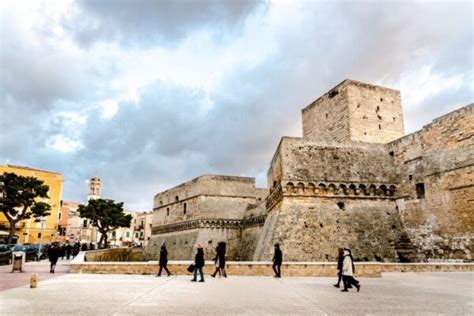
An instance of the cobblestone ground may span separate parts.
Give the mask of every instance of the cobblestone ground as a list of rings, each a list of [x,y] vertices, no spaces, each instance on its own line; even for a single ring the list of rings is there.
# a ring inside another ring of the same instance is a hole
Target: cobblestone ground
[[[333,315],[474,315],[474,273],[389,273],[380,278],[370,278],[360,279],[362,283],[361,292],[342,293],[331,285],[335,279],[327,278],[289,278],[275,279],[267,277],[251,277],[207,278],[205,283],[190,283],[190,277],[182,276],[157,278],[153,276],[131,275],[106,275],[68,274],[40,281],[38,288],[32,289],[25,285],[0,292],[0,315],[149,315],[154,314],[177,315]]]

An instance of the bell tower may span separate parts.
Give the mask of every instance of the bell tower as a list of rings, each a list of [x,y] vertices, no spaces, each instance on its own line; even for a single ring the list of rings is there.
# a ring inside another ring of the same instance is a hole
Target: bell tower
[[[101,196],[101,181],[99,177],[95,176],[89,180],[88,196],[87,199],[90,200],[95,199],[99,199]]]

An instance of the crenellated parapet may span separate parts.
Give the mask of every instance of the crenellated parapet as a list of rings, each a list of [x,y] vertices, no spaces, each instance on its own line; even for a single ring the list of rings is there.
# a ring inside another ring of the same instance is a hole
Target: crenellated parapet
[[[283,181],[275,185],[270,192],[266,201],[266,205],[268,210],[272,209],[283,197],[306,197],[339,198],[344,197],[351,198],[374,199],[394,199],[397,191],[397,185],[384,183],[352,183],[330,182],[302,181],[296,180],[294,181]]]

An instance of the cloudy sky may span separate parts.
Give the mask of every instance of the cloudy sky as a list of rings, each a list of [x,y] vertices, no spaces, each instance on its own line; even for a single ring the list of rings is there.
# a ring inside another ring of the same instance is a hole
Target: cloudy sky
[[[65,177],[63,199],[84,201],[86,197],[87,179],[96,174],[103,180],[103,196],[125,202],[128,210],[150,210],[154,193],[204,173],[230,174],[256,177],[258,186],[266,186],[266,171],[281,136],[301,136],[300,109],[346,78],[384,85],[401,90],[407,132],[415,131],[436,117],[473,101],[473,3],[453,1],[440,2],[380,1],[311,1],[185,0],[181,1],[147,0],[1,1],[0,77],[0,163],[23,165],[61,172]]]

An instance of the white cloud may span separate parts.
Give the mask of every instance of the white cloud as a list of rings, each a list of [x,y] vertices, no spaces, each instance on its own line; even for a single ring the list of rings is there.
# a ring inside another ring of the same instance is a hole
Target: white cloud
[[[82,143],[78,140],[69,138],[68,136],[64,135],[56,135],[51,138],[47,144],[49,148],[65,153],[69,153],[77,151],[83,148],[83,147]]]

